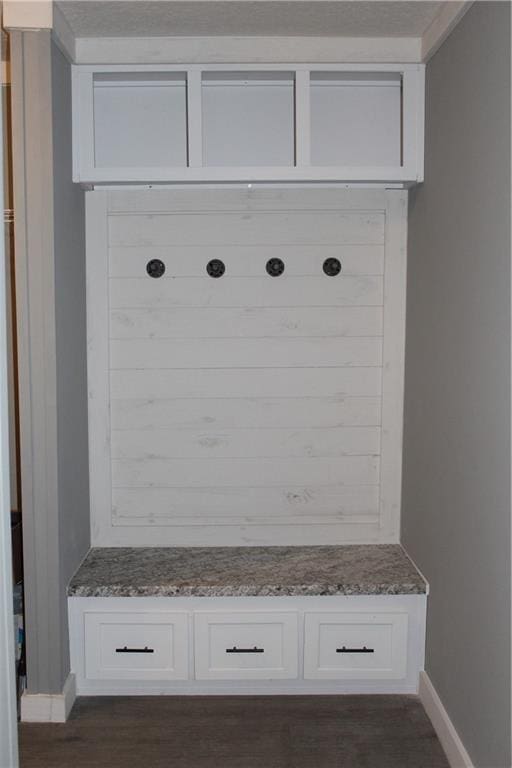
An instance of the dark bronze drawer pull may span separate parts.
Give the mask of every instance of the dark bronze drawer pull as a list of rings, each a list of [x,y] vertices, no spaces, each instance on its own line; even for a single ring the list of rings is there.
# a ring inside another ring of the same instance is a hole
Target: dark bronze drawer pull
[[[344,645],[342,648],[338,648],[336,649],[336,653],[374,653],[374,649],[363,646],[363,648],[346,648]]]
[[[264,648],[259,648],[255,646],[252,648],[238,648],[234,645],[233,648],[227,648],[225,653],[264,653]]]
[[[154,653],[154,649],[146,647],[142,648],[128,648],[126,645],[122,648],[116,648],[116,653],[140,653],[149,654]]]

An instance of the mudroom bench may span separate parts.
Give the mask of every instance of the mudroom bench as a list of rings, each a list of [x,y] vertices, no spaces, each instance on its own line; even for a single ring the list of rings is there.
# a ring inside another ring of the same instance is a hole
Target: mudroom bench
[[[419,672],[423,667],[427,584],[399,545],[353,545],[337,546],[171,548],[93,548],[68,586],[72,669],[76,677],[78,694],[194,694],[416,692]]]

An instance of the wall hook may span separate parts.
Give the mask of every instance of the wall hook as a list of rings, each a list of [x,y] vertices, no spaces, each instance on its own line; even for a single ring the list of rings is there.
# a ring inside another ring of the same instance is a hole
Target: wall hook
[[[208,275],[214,278],[220,278],[225,272],[225,266],[223,262],[219,259],[211,259],[208,263],[206,268]]]
[[[326,259],[323,263],[323,269],[324,273],[328,276],[337,276],[341,271],[341,262],[337,258],[331,257]]]
[[[147,273],[150,277],[155,278],[159,278],[164,274],[165,270],[165,264],[159,259],[152,259],[147,263],[146,268]]]
[[[277,258],[272,258],[267,261],[266,266],[266,270],[269,275],[273,277],[279,276],[283,274],[285,267],[284,263],[281,259]]]

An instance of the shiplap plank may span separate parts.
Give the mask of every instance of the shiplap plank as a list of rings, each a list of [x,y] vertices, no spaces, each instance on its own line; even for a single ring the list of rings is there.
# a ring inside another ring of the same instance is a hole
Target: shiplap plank
[[[298,277],[285,275],[278,277],[223,277],[215,280],[206,275],[200,278],[153,279],[147,276],[139,278],[110,278],[110,309],[177,307],[250,307],[353,306],[383,306],[383,276],[345,276],[341,274],[333,279],[324,276],[312,277]]]
[[[235,458],[223,459],[211,458],[201,459],[135,460],[113,459],[112,464],[113,487],[209,487],[214,486],[245,487],[296,485],[304,482],[305,477],[310,485],[327,485],[335,483],[364,484],[374,485],[378,480],[379,460],[375,457],[358,456],[354,457],[345,456],[333,458],[281,458],[278,462],[270,458],[249,459]]]
[[[322,428],[352,426],[380,426],[381,402],[380,397],[282,398],[206,398],[200,399],[189,398],[181,399],[120,399],[111,401],[111,429],[121,430],[171,428],[176,429],[213,429],[282,428]]]
[[[346,516],[341,513],[277,516],[249,514],[236,517],[221,514],[214,516],[199,513],[186,517],[157,517],[150,515],[146,518],[131,518],[112,514],[112,526],[117,535],[120,528],[126,527],[141,546],[154,546],[154,541],[164,539],[173,547],[178,539],[181,546],[225,546],[237,533],[242,537],[235,540],[234,546],[257,545],[268,541],[270,546],[280,545],[285,546],[302,545],[305,540],[308,544],[329,545],[336,543],[379,543],[379,519],[372,516]]]
[[[263,397],[331,397],[352,395],[365,396],[380,396],[382,369],[373,367],[353,368],[342,367],[329,369],[317,368],[294,369],[292,374],[288,369],[251,369],[155,370],[129,370],[111,371],[111,397],[116,398],[165,398],[170,396],[177,398],[219,398],[242,397],[246,398]]]
[[[109,217],[109,246],[186,245],[243,245],[249,242],[254,245],[329,244],[382,244],[384,240],[384,214],[380,212],[310,211],[244,212],[188,213],[122,216],[113,215]]]
[[[242,187],[232,188],[201,189],[192,187],[185,189],[157,188],[132,190],[122,189],[108,190],[110,214],[127,215],[146,213],[167,213],[171,211],[199,212],[204,211],[211,213],[215,211],[271,211],[278,212],[282,210],[309,211],[319,210],[372,211],[385,209],[388,192],[382,189],[356,189],[292,187],[288,188],[254,186],[250,189]]]
[[[110,320],[110,335],[112,339],[163,338],[193,338],[200,334],[202,338],[257,337],[288,337],[299,336],[320,337],[340,336],[382,336],[382,307],[321,307],[257,308],[228,309],[224,308],[136,309],[112,310]]]
[[[378,455],[380,447],[380,427],[350,427],[346,428],[294,429],[240,429],[219,431],[173,430],[164,429],[112,431],[111,456],[115,459],[138,459],[197,458],[324,457]]]
[[[193,339],[144,339],[112,340],[110,344],[111,369],[232,368],[236,366],[242,368],[282,368],[297,367],[380,366],[382,354],[382,339],[378,337],[341,338],[299,338]]]
[[[378,515],[378,485],[350,486],[337,485],[317,486],[298,485],[283,487],[262,487],[231,488],[213,486],[206,488],[139,488],[113,489],[113,513],[116,518],[124,517],[143,521],[159,519],[160,524],[164,524],[162,517],[187,522],[197,516],[205,518],[229,517],[233,519],[249,516],[254,519],[276,519],[282,517],[295,517],[299,520],[309,516],[337,515],[341,521],[354,522],[366,518],[374,523]],[[203,503],[208,499],[208,504]]]
[[[286,274],[298,276],[316,276],[322,274],[322,266],[325,259],[333,257],[340,259],[343,275],[382,275],[384,270],[384,245],[339,245],[334,246],[318,245],[286,245],[276,246],[269,244],[262,246],[251,245],[193,246],[179,246],[114,247],[109,249],[109,277],[145,277],[147,262],[152,259],[161,259],[166,266],[165,277],[203,277],[206,273],[206,264],[210,259],[219,258],[225,263],[227,275],[241,277],[265,275],[265,266],[268,259],[278,257],[284,261]]]

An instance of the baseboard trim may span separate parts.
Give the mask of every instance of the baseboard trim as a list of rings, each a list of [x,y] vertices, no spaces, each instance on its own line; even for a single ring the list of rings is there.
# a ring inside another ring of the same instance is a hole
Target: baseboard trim
[[[427,673],[422,671],[419,678],[419,697],[431,721],[446,755],[451,768],[475,768],[464,746]]]
[[[21,722],[27,722],[52,723],[61,723],[66,722],[74,703],[76,696],[76,682],[74,673],[70,673],[67,678],[63,687],[62,693],[58,694],[32,694],[24,692],[21,698]]]

